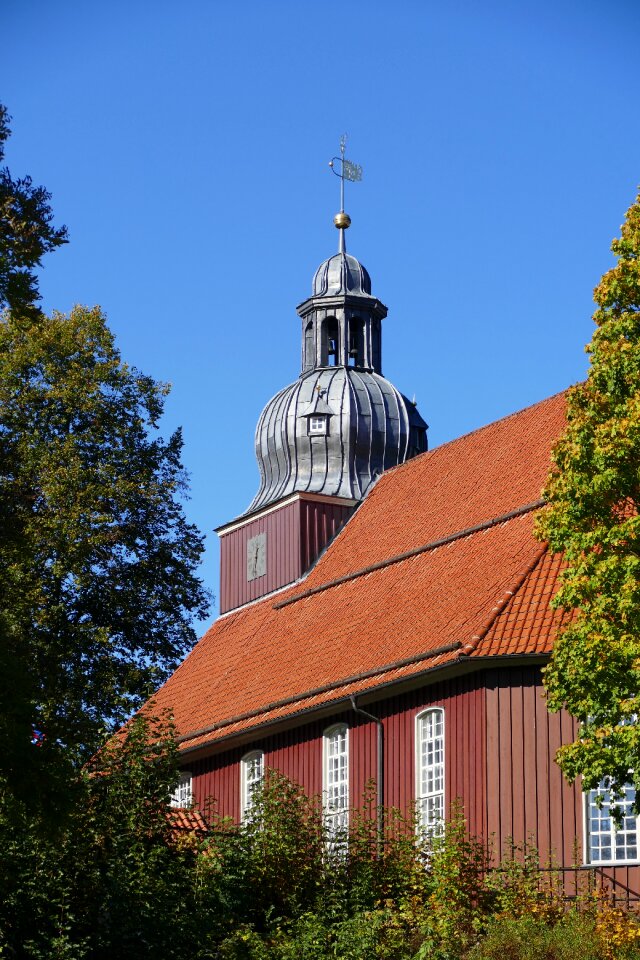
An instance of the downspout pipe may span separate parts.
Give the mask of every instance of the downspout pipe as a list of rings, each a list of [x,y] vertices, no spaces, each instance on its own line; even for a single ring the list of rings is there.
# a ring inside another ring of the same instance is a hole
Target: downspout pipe
[[[379,718],[357,706],[356,695],[350,695],[350,700],[353,711],[358,714],[377,724],[377,821],[378,843],[378,852],[379,856],[383,853],[384,841],[384,728],[383,721]]]

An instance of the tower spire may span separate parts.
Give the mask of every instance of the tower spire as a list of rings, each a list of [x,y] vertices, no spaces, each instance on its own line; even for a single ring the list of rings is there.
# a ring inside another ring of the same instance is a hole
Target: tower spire
[[[329,165],[333,173],[340,178],[340,211],[334,218],[334,223],[339,231],[339,238],[338,253],[346,253],[345,230],[351,225],[351,219],[344,209],[344,186],[345,180],[356,182],[362,180],[362,167],[346,159],[345,154],[347,135],[343,134],[340,140],[340,156],[335,156],[330,160]],[[334,164],[340,162],[340,173],[336,172]]]

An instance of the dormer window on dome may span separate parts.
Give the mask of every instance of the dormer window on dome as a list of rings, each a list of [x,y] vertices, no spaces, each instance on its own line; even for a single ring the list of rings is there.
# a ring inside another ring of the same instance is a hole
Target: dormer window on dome
[[[311,436],[327,436],[329,433],[329,427],[330,417],[333,416],[333,411],[326,401],[327,390],[317,386],[314,392],[314,397],[307,409],[300,416],[307,421],[307,433]]]
[[[329,416],[320,414],[311,416],[308,419],[308,431],[310,435],[321,435],[325,436],[328,434],[329,422]]]

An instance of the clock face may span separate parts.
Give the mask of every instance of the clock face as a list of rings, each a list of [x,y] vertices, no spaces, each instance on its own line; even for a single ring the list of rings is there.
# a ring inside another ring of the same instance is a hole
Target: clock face
[[[266,533],[263,532],[251,538],[247,542],[247,581],[251,581],[266,574]]]

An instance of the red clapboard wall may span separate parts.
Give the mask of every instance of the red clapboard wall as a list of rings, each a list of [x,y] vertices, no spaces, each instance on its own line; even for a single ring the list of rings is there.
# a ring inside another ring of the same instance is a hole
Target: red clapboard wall
[[[356,502],[312,494],[295,494],[276,506],[218,528],[221,544],[220,573],[221,577],[220,598],[220,612],[224,613],[250,602],[299,579],[311,566],[322,551],[341,529],[353,511]],[[266,573],[252,580],[247,579],[247,542],[263,532],[266,536]]]
[[[409,811],[415,792],[415,716],[432,705],[445,708],[446,805],[458,797],[462,802],[470,833],[489,842],[497,858],[511,854],[513,843],[533,842],[538,848],[542,862],[568,867],[584,862],[583,839],[583,796],[579,784],[568,786],[553,759],[559,744],[573,740],[575,722],[565,713],[551,714],[546,710],[539,666],[512,666],[484,670],[444,680],[376,702],[368,699],[365,709],[384,721],[385,804]],[[261,748],[265,753],[265,768],[274,768],[302,785],[310,796],[322,794],[322,732],[337,721],[349,725],[350,803],[357,806],[368,784],[377,777],[377,725],[341,705],[335,713],[285,732],[257,736],[240,747],[225,751],[222,743],[217,753],[190,763],[186,755],[183,760],[193,776],[196,801],[203,807],[208,798],[215,798],[217,813],[238,819],[240,811],[240,759],[250,749]],[[640,866],[598,868],[599,875],[616,883],[617,895],[627,886],[631,891],[640,891]]]

